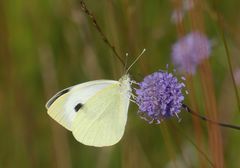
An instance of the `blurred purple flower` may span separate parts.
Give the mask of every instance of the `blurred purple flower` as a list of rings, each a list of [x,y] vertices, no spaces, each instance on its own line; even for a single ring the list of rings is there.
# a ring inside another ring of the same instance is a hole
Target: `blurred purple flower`
[[[240,68],[239,68],[235,70],[234,73],[234,78],[237,85],[240,86]]]
[[[173,62],[179,71],[184,72],[191,74],[195,74],[197,65],[199,64],[210,55],[211,49],[211,44],[207,37],[202,33],[198,32],[192,32],[178,40],[173,46],[172,49],[172,56]]]
[[[177,115],[180,111],[182,106],[182,102],[184,99],[184,95],[182,94],[182,90],[185,86],[184,83],[178,81],[178,79],[171,73],[166,72],[162,71],[158,71],[145,77],[143,81],[139,84],[140,89],[136,89],[136,102],[139,107],[139,109],[141,116],[142,117],[151,123],[155,121],[158,123],[163,120],[172,116],[179,116]]]
[[[187,12],[193,8],[194,7],[194,3],[193,0],[184,0],[180,1],[181,4],[180,5],[177,9],[173,10],[171,18],[171,21],[175,24],[182,22],[185,15],[186,15],[186,11]]]
[[[184,18],[185,12],[179,9],[177,9],[173,11],[171,17],[171,21],[176,24],[182,22],[183,18]]]

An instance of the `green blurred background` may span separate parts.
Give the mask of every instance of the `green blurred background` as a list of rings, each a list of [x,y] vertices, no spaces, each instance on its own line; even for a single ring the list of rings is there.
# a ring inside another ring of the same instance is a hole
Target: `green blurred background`
[[[223,167],[234,168],[240,167],[240,132],[224,128],[214,127],[191,116],[185,112],[181,113],[182,122],[174,118],[157,125],[151,125],[138,117],[136,105],[131,104],[125,133],[121,141],[112,147],[96,148],[82,145],[75,140],[71,133],[63,128],[49,117],[45,108],[46,101],[58,91],[62,89],[85,81],[99,79],[119,79],[122,75],[122,66],[110,48],[104,42],[87,15],[81,10],[79,1],[73,0],[36,0],[30,1],[16,0],[0,1],[0,124],[0,167],[60,167],[64,168],[75,167],[100,168],[104,167],[129,168],[136,167],[141,168],[162,167],[166,168],[179,167],[214,167]],[[240,65],[240,23],[239,19],[240,13],[240,1],[236,0],[229,1],[219,0],[215,2],[195,0],[193,8],[186,12],[182,21],[176,24],[172,22],[171,17],[174,11],[182,8],[182,4],[188,2],[187,0],[151,0],[147,1],[111,0],[96,1],[92,0],[86,0],[87,7],[92,11],[102,30],[111,43],[115,46],[118,53],[124,58],[125,53],[129,53],[128,62],[132,62],[137,55],[146,47],[147,51],[141,59],[132,69],[130,73],[135,80],[140,81],[144,75],[149,74],[159,69],[165,69],[168,63],[172,69],[171,48],[174,42],[181,36],[193,30],[204,31],[212,41],[213,45],[211,57],[200,66],[197,74],[193,76],[187,76],[187,83],[190,94],[186,98],[185,102],[195,110],[214,119],[240,125],[240,112],[237,105],[236,94],[231,76],[229,65],[223,40],[226,40],[232,64],[232,73],[236,71]],[[211,116],[212,111],[217,112]],[[225,32],[225,38],[221,35]]]

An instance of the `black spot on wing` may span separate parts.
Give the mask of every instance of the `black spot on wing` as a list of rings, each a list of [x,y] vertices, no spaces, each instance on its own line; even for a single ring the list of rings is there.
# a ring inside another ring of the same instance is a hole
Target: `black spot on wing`
[[[79,103],[74,107],[75,112],[78,112],[79,109],[83,107],[83,104]]]
[[[68,89],[65,89],[56,94],[55,96],[51,98],[47,104],[48,109],[60,96],[61,96],[69,92],[70,90],[70,88],[66,88]]]

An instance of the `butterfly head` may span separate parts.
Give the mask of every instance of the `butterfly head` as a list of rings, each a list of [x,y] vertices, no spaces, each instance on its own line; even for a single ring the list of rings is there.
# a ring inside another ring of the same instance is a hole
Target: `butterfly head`
[[[126,93],[124,92],[129,92],[130,93],[132,89],[131,88],[131,80],[129,74],[126,74],[122,76],[119,80],[120,85],[121,89],[121,92]]]

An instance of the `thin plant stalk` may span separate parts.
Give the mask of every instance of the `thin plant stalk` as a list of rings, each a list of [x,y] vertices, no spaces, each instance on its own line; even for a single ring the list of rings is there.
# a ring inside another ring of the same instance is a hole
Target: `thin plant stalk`
[[[193,117],[194,131],[194,132],[196,139],[196,144],[198,147],[202,149],[203,148],[203,144],[202,139],[203,139],[202,130],[199,121],[199,119]],[[197,109],[197,105],[195,97],[194,88],[193,84],[192,77],[191,75],[185,75],[187,76],[187,80],[186,80],[188,88],[189,88],[190,94],[190,102],[194,109]],[[183,24],[182,18],[181,20],[177,20],[176,25],[175,23],[178,37],[180,38],[185,35],[186,30],[185,29],[184,22]],[[173,10],[175,11],[179,10],[179,6],[181,6],[182,1],[181,1],[176,0],[172,1]],[[198,153],[198,157],[201,167],[206,167],[205,161],[204,161],[203,157],[201,157],[200,153]],[[179,15],[178,18],[180,17]]]
[[[200,72],[202,88],[203,89],[204,101],[205,106],[207,115],[210,119],[214,120],[218,120],[218,112],[217,108],[215,95],[214,90],[212,74],[208,60],[205,60],[200,67]],[[216,125],[208,123],[208,131],[210,148],[213,159],[214,166],[221,168],[225,167],[224,166],[223,147],[222,140],[222,136],[220,130]],[[204,32],[204,24],[202,10],[202,6],[201,1],[197,0],[194,1],[195,6],[189,13],[190,17],[193,31],[199,31]]]
[[[112,50],[115,55],[123,65],[124,68],[125,64],[123,60],[119,54],[117,52],[115,46],[111,44],[106,36],[103,32],[94,16],[92,13],[87,7],[84,1],[81,0],[80,2],[80,6],[83,11],[90,18],[94,26],[97,30],[101,36],[103,40]]]

